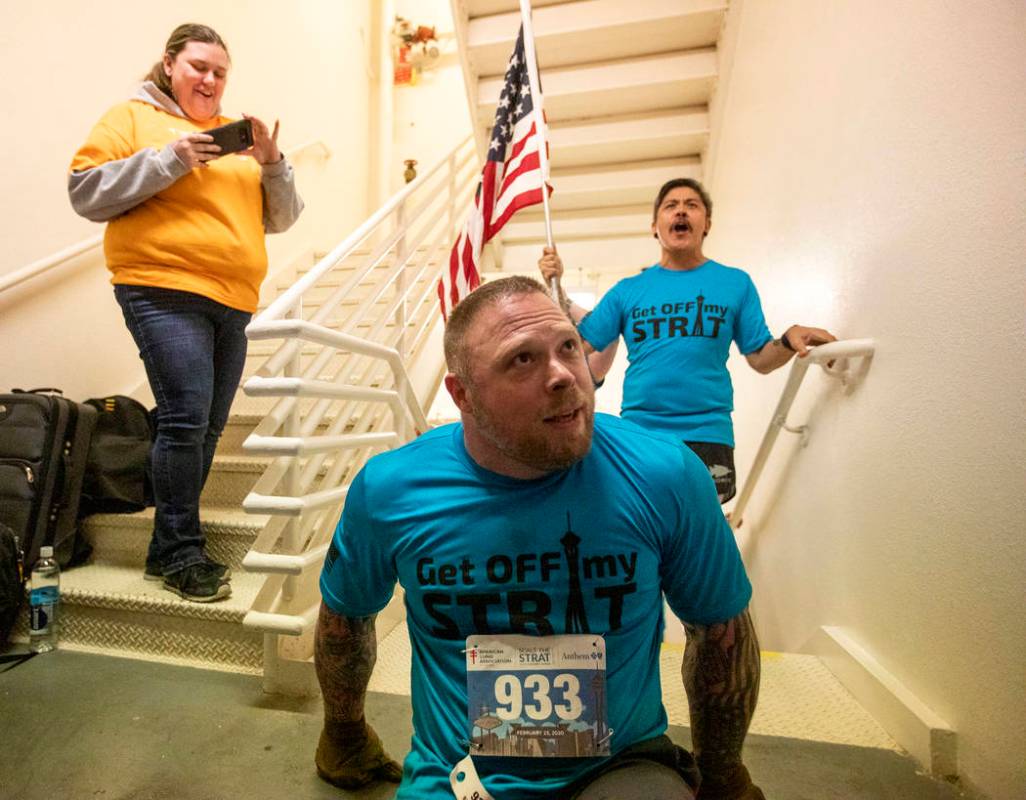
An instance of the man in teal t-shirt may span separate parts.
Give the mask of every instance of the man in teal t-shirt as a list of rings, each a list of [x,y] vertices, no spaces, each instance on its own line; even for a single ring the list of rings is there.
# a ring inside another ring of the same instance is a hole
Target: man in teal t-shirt
[[[701,249],[711,224],[712,199],[698,181],[676,178],[660,188],[653,210],[652,232],[662,246],[661,260],[637,275],[619,281],[591,312],[564,300],[567,309],[578,323],[581,336],[595,352],[589,359],[594,377],[601,381],[610,367],[620,336],[626,343],[629,363],[623,386],[622,416],[644,427],[670,435],[686,443],[703,460],[716,483],[721,503],[735,494],[732,423],[733,389],[726,363],[732,340],[754,369],[765,374],[785,364],[795,352],[804,357],[809,346],[836,340],[827,330],[793,325],[776,341],[766,326],[757,290],[746,272],[707,259]],[[547,282],[562,275],[563,266],[554,249],[545,248],[539,266]]]
[[[411,693],[414,733],[397,796],[401,800],[475,795],[487,800],[621,796],[625,784],[633,796],[693,799],[697,765],[702,774],[702,796],[722,800],[762,800],[741,761],[741,747],[757,695],[760,655],[747,609],[751,591],[733,536],[720,512],[713,486],[700,460],[678,442],[615,417],[594,414],[594,394],[580,339],[571,322],[531,278],[513,278],[484,284],[456,307],[446,327],[447,388],[461,411],[462,423],[437,428],[399,449],[373,457],[353,481],[321,575],[322,606],[316,638],[317,668],[325,703],[325,724],[315,760],[321,777],[349,789],[377,779],[398,780],[399,772],[364,719],[363,701],[373,662],[373,616],[387,604],[397,582],[404,587],[412,655]],[[669,741],[658,672],[664,597],[689,633],[683,673],[691,707],[695,759]]]

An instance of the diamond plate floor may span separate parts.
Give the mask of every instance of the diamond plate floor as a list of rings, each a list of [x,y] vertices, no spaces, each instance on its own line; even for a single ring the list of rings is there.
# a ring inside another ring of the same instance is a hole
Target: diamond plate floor
[[[67,650],[139,658],[169,664],[259,674],[262,670],[263,646],[260,634],[241,627],[242,619],[251,607],[263,581],[263,576],[249,574],[238,568],[233,574],[231,597],[221,601],[201,604],[186,601],[163,589],[161,583],[143,580],[141,565],[128,566],[98,563],[62,572],[61,583],[63,600],[60,619],[62,647]],[[27,613],[23,607],[15,633],[16,640],[27,640]]]
[[[262,575],[250,574],[238,568],[233,571],[231,582],[232,594],[225,600],[207,604],[198,604],[185,601],[163,588],[161,582],[144,580],[141,565],[126,566],[116,564],[92,563],[89,569],[70,569],[61,574],[61,594],[68,598],[94,598],[120,605],[144,606],[182,615],[215,616],[225,619],[240,619],[249,609],[264,579]]]
[[[752,734],[898,751],[898,745],[854,699],[815,656],[763,652],[762,657],[762,674],[759,704],[750,729]],[[408,696],[410,692],[410,645],[406,625],[403,621],[379,644],[377,662],[369,687],[371,691]],[[664,701],[670,724],[685,727],[689,726],[688,707],[680,676],[683,645],[663,644],[660,667]]]

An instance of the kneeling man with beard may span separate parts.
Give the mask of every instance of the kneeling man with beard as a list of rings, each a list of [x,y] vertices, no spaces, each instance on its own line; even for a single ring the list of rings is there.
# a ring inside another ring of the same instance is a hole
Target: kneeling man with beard
[[[758,645],[747,609],[752,590],[708,473],[699,458],[681,444],[617,418],[594,413],[593,388],[580,339],[571,321],[532,278],[512,277],[484,284],[454,308],[445,332],[446,386],[461,413],[462,422],[434,429],[406,446],[372,458],[352,483],[321,576],[322,604],[316,634],[316,667],[324,698],[325,722],[315,758],[319,775],[335,785],[352,789],[377,780],[401,781],[396,798],[517,798],[680,798],[762,800],[741,759],[742,743],[756,703],[760,671]],[[405,589],[412,654],[413,740],[401,770],[364,719],[364,702],[375,655],[374,616],[390,601],[397,580]],[[685,626],[688,639],[681,672],[690,703],[694,756],[669,741],[659,679],[664,597]]]

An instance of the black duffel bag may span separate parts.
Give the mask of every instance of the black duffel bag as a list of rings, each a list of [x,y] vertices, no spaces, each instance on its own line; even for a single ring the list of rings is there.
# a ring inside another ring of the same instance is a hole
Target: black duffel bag
[[[89,449],[79,511],[80,517],[98,513],[133,513],[153,505],[153,498],[149,462],[154,432],[151,416],[145,407],[135,399],[125,396],[115,395],[110,397],[89,399],[85,403],[97,409],[98,414]]]

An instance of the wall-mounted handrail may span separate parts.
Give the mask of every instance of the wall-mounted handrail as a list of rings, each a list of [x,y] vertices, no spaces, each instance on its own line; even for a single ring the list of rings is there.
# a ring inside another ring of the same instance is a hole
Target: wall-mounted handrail
[[[33,279],[70,260],[102,245],[103,239],[103,234],[97,234],[50,255],[33,262],[22,268],[0,278],[0,293]]]
[[[809,356],[794,359],[787,381],[744,484],[729,515],[731,527],[736,530],[742,525],[744,512],[766,464],[781,429],[804,433],[805,426],[794,428],[787,425],[787,416],[809,367],[814,364],[822,366],[827,374],[839,379],[845,384],[862,376],[875,351],[874,339],[855,339],[834,342],[810,348]],[[863,357],[863,369],[856,375],[851,374],[847,361],[855,357]]]
[[[103,242],[103,234],[97,234],[77,243],[64,248],[50,255],[37,260],[22,268],[0,278],[0,293],[40,276],[78,256],[100,247]],[[292,160],[307,151],[318,149],[322,151],[324,158],[331,158],[331,151],[322,140],[311,140],[286,152],[286,157]]]
[[[323,140],[317,139],[313,139],[305,142],[284,153],[289,160],[296,160],[299,156],[315,150],[319,150],[321,156],[325,159],[330,159],[333,154],[330,148]]]

